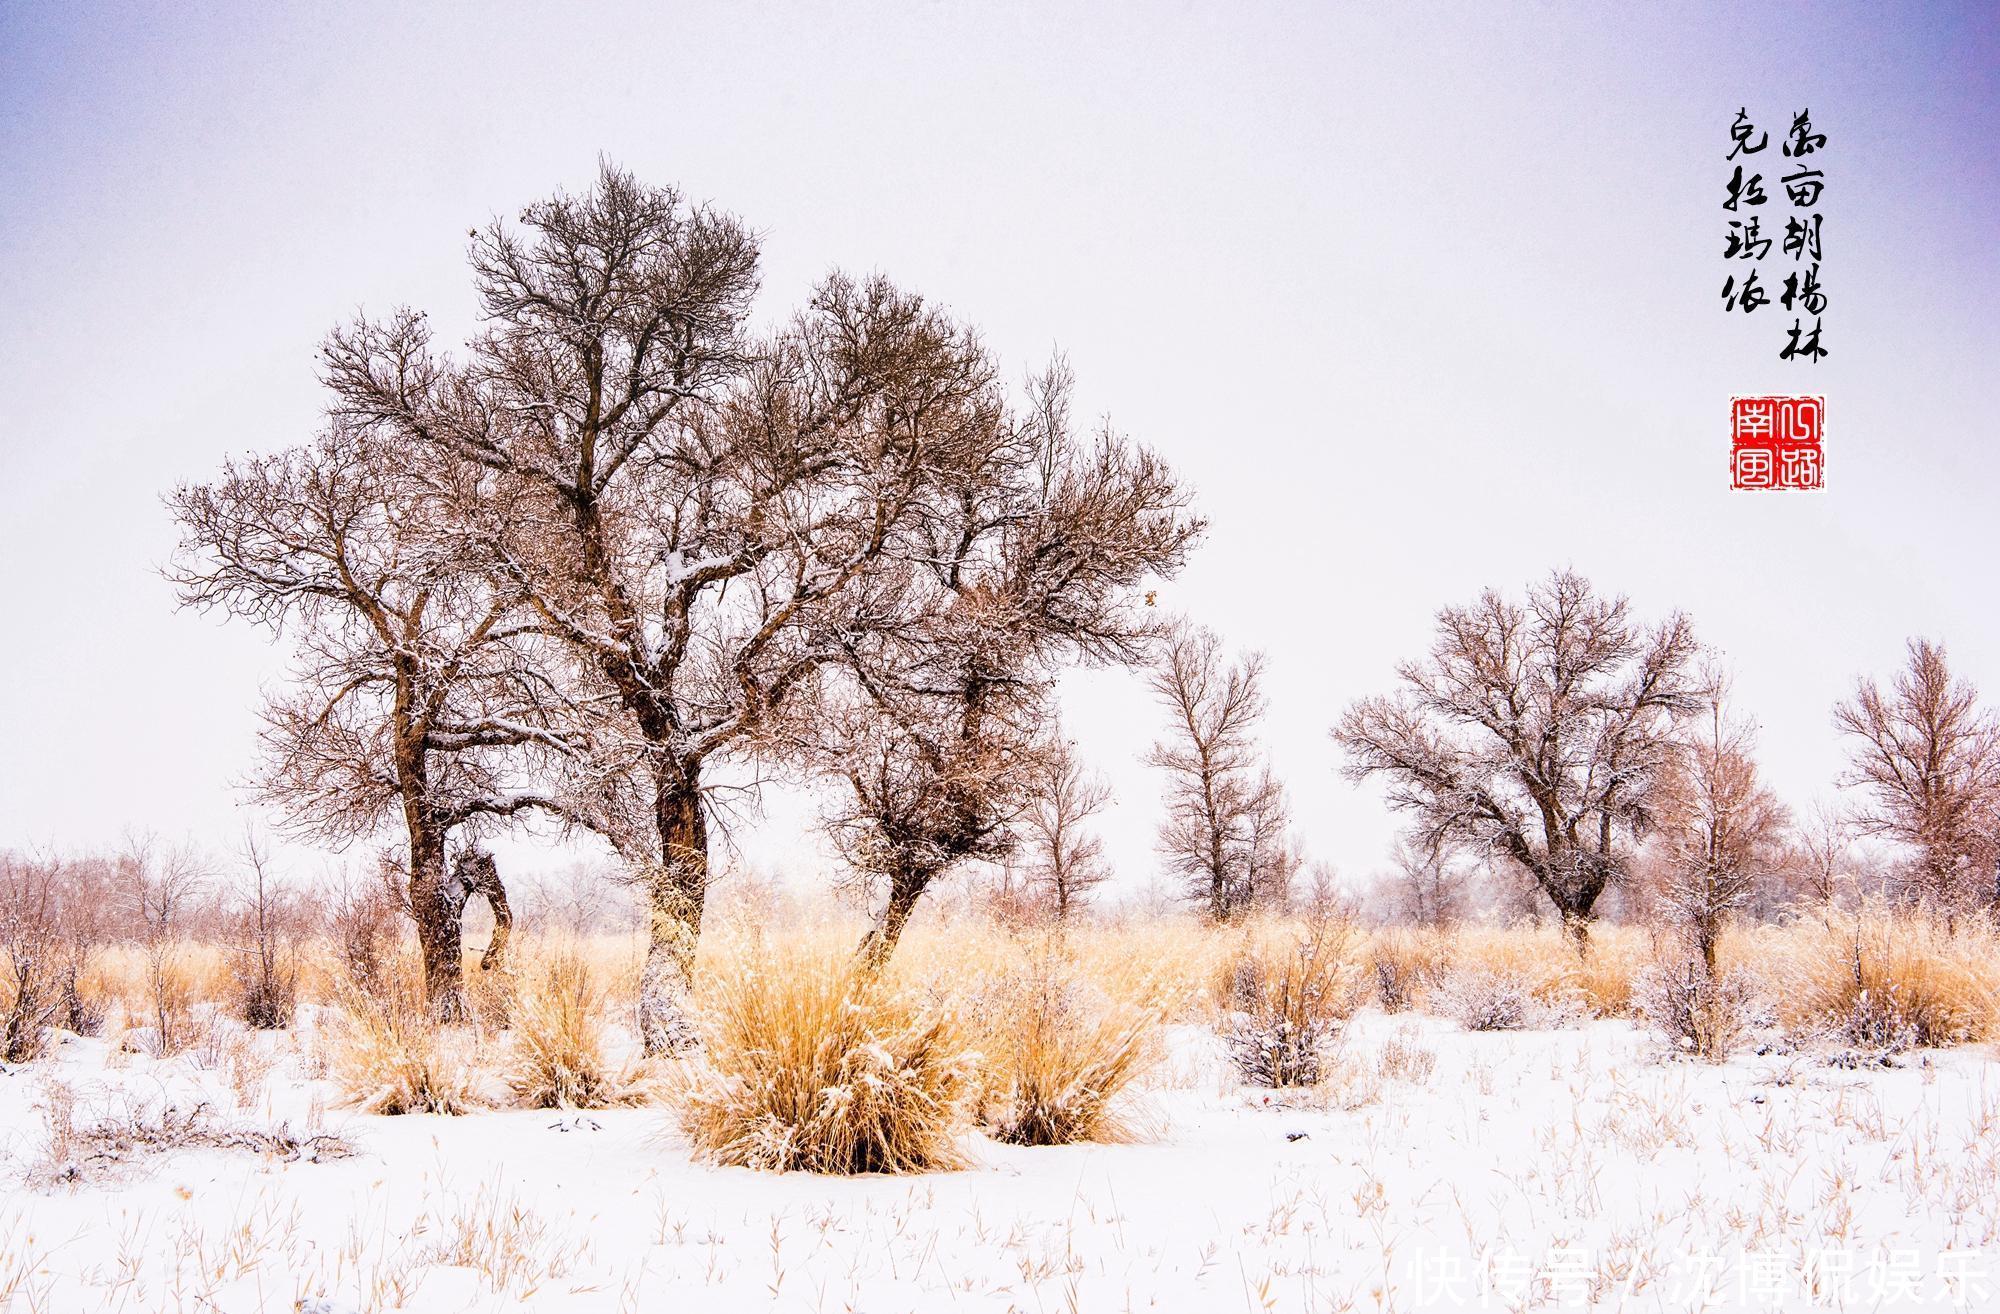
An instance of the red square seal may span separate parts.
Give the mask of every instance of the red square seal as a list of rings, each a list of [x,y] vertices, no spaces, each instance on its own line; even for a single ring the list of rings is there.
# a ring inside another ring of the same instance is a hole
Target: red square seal
[[[1823,470],[1822,449],[1824,398],[1813,396],[1733,397],[1731,415],[1732,462],[1732,489],[1821,489]]]

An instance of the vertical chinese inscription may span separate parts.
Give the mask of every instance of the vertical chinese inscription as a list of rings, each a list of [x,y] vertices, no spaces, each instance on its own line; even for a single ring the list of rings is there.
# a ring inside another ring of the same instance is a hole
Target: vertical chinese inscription
[[[1778,160],[1763,155],[1772,143],[1769,132],[1758,128],[1745,107],[1740,107],[1729,127],[1730,149],[1723,162],[1733,168],[1726,182],[1722,208],[1727,214],[1723,256],[1729,267],[1721,293],[1725,311],[1750,315],[1775,300],[1791,320],[1778,358],[1816,363],[1830,354],[1823,341],[1823,318],[1828,299],[1821,278],[1823,216],[1819,208],[1826,182],[1821,165],[1828,137],[1814,128],[1808,108],[1794,114]],[[1786,206],[1776,206],[1766,184],[1766,172],[1775,172]],[[1778,258],[1765,265],[1776,247]]]

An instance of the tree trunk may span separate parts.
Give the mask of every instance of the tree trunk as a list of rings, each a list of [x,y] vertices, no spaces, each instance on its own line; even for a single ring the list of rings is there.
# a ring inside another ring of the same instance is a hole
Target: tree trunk
[[[433,1020],[448,1023],[466,1022],[471,1017],[463,989],[462,968],[463,913],[467,895],[455,877],[446,872],[443,837],[420,830],[412,839],[409,903],[416,925],[423,966],[426,1007]]]
[[[1546,858],[1538,865],[1532,861],[1525,861],[1537,883],[1558,912],[1562,926],[1580,958],[1588,956],[1592,910],[1605,884],[1603,878],[1581,870],[1585,857],[1570,845],[1559,843],[1550,849]],[[1521,848],[1516,849],[1517,858],[1522,856]]]
[[[695,1031],[688,1013],[708,872],[706,821],[699,792],[687,788],[662,793],[655,808],[663,862],[643,877],[649,905],[648,946],[640,980],[638,1019],[643,1052],[649,1056],[681,1053],[695,1042]]]
[[[1716,974],[1719,929],[1716,917],[1704,915],[1696,920],[1696,940],[1704,971],[1708,979],[1713,980]]]
[[[879,970],[892,955],[923,891],[929,882],[929,873],[902,876],[892,879],[889,896],[874,925],[864,937],[857,949],[857,956],[869,971]]]
[[[1580,959],[1587,957],[1590,949],[1590,931],[1591,919],[1587,910],[1564,908],[1561,912],[1561,922],[1564,930],[1568,935]]]

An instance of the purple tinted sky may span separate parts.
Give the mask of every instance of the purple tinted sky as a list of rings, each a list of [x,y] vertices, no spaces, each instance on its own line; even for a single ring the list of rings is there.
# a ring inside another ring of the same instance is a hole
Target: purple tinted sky
[[[775,316],[830,265],[882,269],[954,306],[1023,371],[1060,344],[1081,372],[1085,403],[1167,452],[1200,489],[1214,538],[1169,600],[1272,655],[1272,741],[1313,848],[1359,874],[1379,863],[1393,830],[1372,794],[1337,780],[1325,726],[1424,642],[1435,606],[1573,562],[1650,612],[1684,606],[1735,667],[1775,782],[1800,804],[1827,788],[1841,761],[1826,711],[1856,672],[1891,667],[1907,634],[1941,634],[1966,669],[2000,695],[2000,619],[1991,604],[2000,178],[2000,6],[1470,6],[804,6],[723,13],[724,7],[24,5],[0,14],[0,615],[0,844],[102,842],[129,824],[222,845],[244,821],[227,782],[247,767],[255,686],[277,674],[277,653],[250,631],[175,613],[155,570],[173,544],[159,493],[210,473],[226,452],[296,442],[315,425],[312,344],[358,306],[424,305],[451,332],[470,326],[461,244],[467,226],[590,173],[597,152],[737,210],[766,231],[766,310]],[[1827,362],[1781,365],[1777,307],[1743,321],[1720,310],[1725,128],[1740,103],[1771,129],[1803,105],[1827,134]],[[1724,489],[1728,395],[1809,389],[1829,396],[1829,489],[1815,497],[1734,497]],[[1129,680],[1097,675],[1075,682],[1073,728],[1124,792],[1110,838],[1135,883],[1147,877],[1155,787],[1136,759],[1156,720]],[[784,805],[753,857],[805,863]]]

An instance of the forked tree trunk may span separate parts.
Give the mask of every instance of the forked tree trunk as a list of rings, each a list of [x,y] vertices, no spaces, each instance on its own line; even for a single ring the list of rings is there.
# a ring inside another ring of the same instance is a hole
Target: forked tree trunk
[[[464,994],[462,971],[463,916],[467,893],[446,869],[443,836],[421,831],[412,840],[409,903],[416,926],[423,968],[426,1010],[434,1021],[453,1023],[467,1021],[471,1014]]]
[[[643,1052],[648,1055],[669,1055],[688,1049],[696,1038],[689,1008],[708,874],[706,820],[698,791],[663,792],[655,810],[664,862],[643,876],[648,902],[648,945],[640,980],[638,1020]]]
[[[509,901],[492,854],[473,847],[463,853],[453,867],[455,882],[467,900],[476,895],[486,899],[493,916],[493,927],[490,941],[480,960],[481,971],[506,970],[506,951],[511,935],[513,920]]]
[[[1551,848],[1547,857],[1539,862],[1528,857],[1523,844],[1514,848],[1515,855],[1529,870],[1558,913],[1562,927],[1580,958],[1588,955],[1594,906],[1606,882],[1600,874],[1580,871],[1583,861],[1575,849],[1565,845]]]

